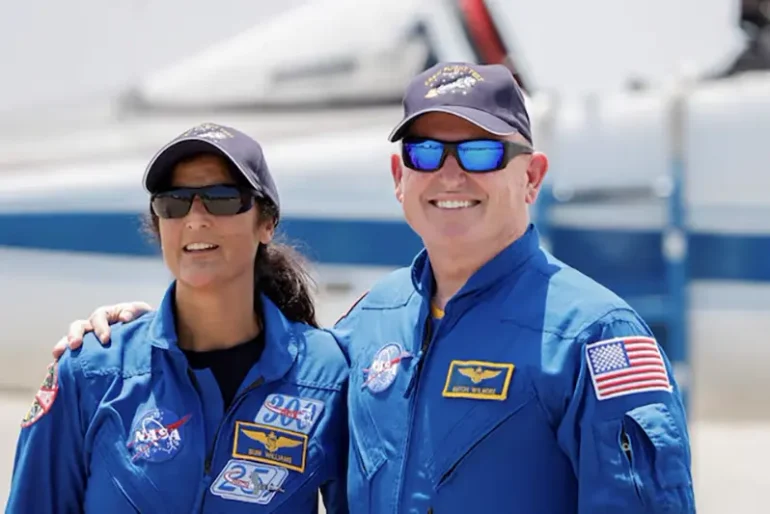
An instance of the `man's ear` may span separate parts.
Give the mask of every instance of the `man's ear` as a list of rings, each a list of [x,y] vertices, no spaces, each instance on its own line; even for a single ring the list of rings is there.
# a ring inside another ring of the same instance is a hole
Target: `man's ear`
[[[394,181],[395,193],[397,200],[401,203],[403,200],[403,195],[401,183],[402,183],[403,171],[403,165],[400,156],[396,154],[391,154],[391,169],[392,177]]]
[[[549,163],[546,155],[540,152],[535,152],[531,157],[527,170],[528,188],[525,199],[528,204],[533,204],[537,198],[544,179],[548,170]]]

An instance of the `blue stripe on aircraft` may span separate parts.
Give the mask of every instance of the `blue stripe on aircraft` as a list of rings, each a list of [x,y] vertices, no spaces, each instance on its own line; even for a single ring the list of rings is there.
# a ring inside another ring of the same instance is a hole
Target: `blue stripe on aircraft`
[[[551,231],[553,253],[564,261],[622,294],[654,294],[664,290],[665,266],[661,253],[661,236],[659,232],[564,228],[554,227]],[[0,246],[134,256],[159,255],[159,249],[151,237],[142,232],[140,218],[134,213],[89,212],[85,213],[32,213],[0,214]],[[390,266],[408,265],[421,246],[420,240],[403,221],[391,220],[365,220],[288,218],[283,220],[278,230],[311,259],[328,264]],[[693,233],[690,242],[690,274],[693,279],[721,279],[770,282],[770,235],[756,235]]]

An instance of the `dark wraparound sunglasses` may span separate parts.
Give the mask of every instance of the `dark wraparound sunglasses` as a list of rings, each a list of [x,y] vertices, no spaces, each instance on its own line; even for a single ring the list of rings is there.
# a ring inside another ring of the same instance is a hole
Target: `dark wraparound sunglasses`
[[[153,194],[151,198],[151,206],[153,211],[158,217],[169,219],[181,218],[187,215],[196,195],[200,198],[206,210],[211,214],[217,216],[231,216],[246,212],[254,205],[255,197],[253,192],[231,185],[220,184],[201,187],[191,187],[175,188]]]
[[[502,169],[514,158],[520,155],[533,153],[533,148],[520,143],[490,139],[477,139],[452,142],[423,138],[405,138],[402,145],[402,157],[406,166],[419,172],[435,172],[441,168],[449,154],[453,155],[463,170],[470,173],[483,173],[495,171]]]

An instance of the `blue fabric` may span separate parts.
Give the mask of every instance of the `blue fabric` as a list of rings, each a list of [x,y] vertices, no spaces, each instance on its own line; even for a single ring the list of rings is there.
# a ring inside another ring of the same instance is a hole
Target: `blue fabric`
[[[172,283],[157,313],[150,313],[130,323],[113,325],[110,345],[106,349],[89,333],[80,350],[65,353],[55,366],[56,388],[56,394],[48,411],[22,430],[18,441],[7,513],[128,512],[262,512],[317,513],[319,487],[328,513],[346,513],[347,412],[346,403],[348,368],[343,354],[328,332],[288,321],[267,297],[262,297],[265,319],[265,349],[260,359],[249,372],[229,410],[225,413],[217,384],[209,370],[191,370],[177,342],[174,324]]]
[[[447,305],[439,327],[427,328],[434,282],[426,252],[418,255],[411,267],[394,272],[377,283],[332,329],[351,363],[349,405],[351,441],[348,486],[351,512],[386,513],[496,512],[568,514],[695,512],[689,437],[683,405],[670,363],[643,320],[620,298],[541,249],[534,226],[526,234],[477,271]]]

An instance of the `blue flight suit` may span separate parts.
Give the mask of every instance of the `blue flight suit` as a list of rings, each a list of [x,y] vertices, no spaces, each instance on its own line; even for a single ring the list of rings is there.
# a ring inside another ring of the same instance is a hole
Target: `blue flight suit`
[[[642,319],[622,299],[540,249],[537,231],[531,225],[525,235],[484,265],[448,303],[443,317],[429,318],[434,284],[427,253],[419,253],[411,267],[396,271],[378,282],[337,324],[333,331],[351,360],[349,407],[351,440],[348,488],[351,513],[423,513],[518,512],[530,514],[695,513],[688,429],[680,393],[669,362]]]
[[[320,486],[328,513],[347,513],[345,481],[348,442],[346,404],[348,365],[335,340],[325,331],[289,321],[267,297],[262,296],[265,325],[265,345],[260,360],[251,368],[226,413],[216,380],[209,369],[192,370],[177,343],[173,313],[173,283],[157,310],[127,324],[113,325],[110,345],[105,349],[90,332],[79,350],[65,353],[53,366],[34,403],[19,437],[7,513],[29,513],[108,512],[112,514],[142,512],[317,513]]]

